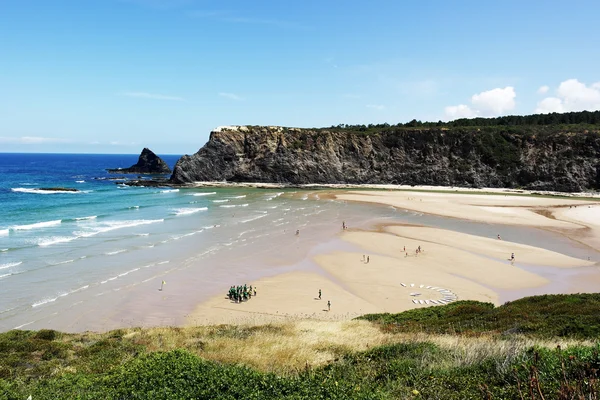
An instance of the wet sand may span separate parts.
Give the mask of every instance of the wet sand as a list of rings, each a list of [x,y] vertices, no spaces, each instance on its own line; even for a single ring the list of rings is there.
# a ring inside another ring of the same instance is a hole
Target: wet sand
[[[486,301],[496,304],[525,295],[547,293],[575,293],[578,287],[589,289],[583,282],[600,281],[600,269],[596,260],[573,257],[551,249],[522,244],[522,240],[512,242],[510,237],[483,237],[440,228],[416,226],[403,226],[392,220],[376,230],[353,229],[349,217],[347,223],[351,228],[331,238],[333,242],[340,239],[348,245],[336,249],[334,245],[324,251],[311,253],[304,263],[303,270],[292,270],[285,273],[260,279],[253,283],[259,288],[259,296],[241,304],[231,303],[223,294],[200,304],[187,318],[187,324],[240,323],[259,323],[301,318],[324,319],[348,319],[362,314],[376,312],[398,312],[417,307],[425,307],[459,299]],[[393,206],[397,209],[483,223],[499,228],[509,226],[540,228],[561,234],[589,247],[590,255],[600,251],[600,201],[537,197],[427,192],[381,191],[352,191],[336,194],[338,200]],[[319,288],[323,293],[322,300],[315,300]],[[332,303],[331,311],[326,311],[326,300]],[[567,275],[570,283],[562,284]],[[515,260],[510,260],[511,253],[515,253]],[[369,255],[368,264],[362,257]],[[422,252],[415,252],[420,245]]]

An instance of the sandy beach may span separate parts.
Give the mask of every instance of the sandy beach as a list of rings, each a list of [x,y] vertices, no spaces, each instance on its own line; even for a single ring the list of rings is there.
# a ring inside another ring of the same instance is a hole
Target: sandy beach
[[[349,228],[336,236],[349,246],[342,250],[331,249],[311,256],[310,260],[316,268],[310,271],[295,271],[260,279],[252,284],[258,288],[258,295],[249,301],[239,304],[231,301],[223,294],[201,304],[187,317],[189,325],[233,323],[257,324],[292,319],[344,320],[368,313],[399,312],[418,307],[434,306],[458,300],[476,300],[499,304],[499,293],[505,290],[540,290],[552,283],[549,278],[532,272],[525,267],[529,265],[578,271],[580,267],[593,272],[593,279],[600,279],[599,260],[577,258],[554,251],[511,241],[510,237],[483,237],[435,227],[387,223],[370,231],[353,229],[349,215]],[[507,195],[501,192],[497,194],[471,194],[434,191],[418,191],[373,190],[347,191],[334,193],[337,200],[392,206],[398,209],[501,226],[516,226],[540,228],[563,235],[600,252],[600,200]],[[331,311],[327,307],[327,301],[331,301]],[[323,298],[318,299],[319,288]]]

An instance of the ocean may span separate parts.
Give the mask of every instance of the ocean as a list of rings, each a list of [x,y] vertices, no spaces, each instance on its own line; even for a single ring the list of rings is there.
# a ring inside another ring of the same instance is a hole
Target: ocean
[[[100,331],[133,326],[181,325],[197,304],[225,291],[232,285],[248,283],[260,278],[298,269],[320,271],[310,260],[315,253],[342,250],[361,251],[336,238],[343,221],[351,228],[370,229],[381,223],[405,223],[439,227],[487,237],[511,237],[513,241],[551,249],[580,258],[597,258],[599,254],[556,234],[531,228],[490,225],[428,215],[389,207],[339,201],[328,195],[331,191],[289,189],[227,188],[195,188],[183,189],[127,186],[106,178],[137,177],[107,174],[106,168],[127,167],[137,162],[137,155],[49,154],[9,154],[0,154],[0,287],[0,332],[12,329],[55,329],[71,332],[90,330]],[[65,187],[79,190],[74,192],[39,190],[47,187]],[[172,168],[179,156],[162,156]],[[562,272],[549,269],[545,274],[550,277]]]
[[[231,285],[279,271],[301,260],[312,247],[338,232],[345,216],[357,226],[371,219],[373,207],[321,199],[318,192],[292,190],[233,188],[183,189],[126,186],[106,178],[126,176],[107,174],[106,168],[127,167],[137,162],[137,155],[47,154],[0,154],[0,203],[0,330],[53,328],[75,331],[91,329],[106,330],[122,325],[165,324],[182,324],[182,313],[158,307],[148,310],[156,291],[164,280],[171,291],[177,289],[181,298],[177,305],[187,309],[211,295],[224,291]],[[50,187],[74,188],[77,192],[39,190]],[[179,156],[162,157],[172,168]],[[391,213],[390,208],[381,208],[379,217]]]

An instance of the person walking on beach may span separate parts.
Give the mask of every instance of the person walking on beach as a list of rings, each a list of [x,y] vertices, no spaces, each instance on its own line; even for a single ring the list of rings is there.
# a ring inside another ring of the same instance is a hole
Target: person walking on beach
[[[500,235],[498,233],[497,238],[498,240],[502,240]]]
[[[510,257],[511,262],[514,261],[515,257],[515,254],[513,253],[511,253],[511,259]]]
[[[321,300],[322,294],[322,292],[320,288],[318,291],[318,296],[319,300]]]
[[[328,311],[330,311],[331,303],[329,299],[327,303],[328,309]]]
[[[343,230],[346,230],[346,226],[345,221],[343,221],[342,226]]]

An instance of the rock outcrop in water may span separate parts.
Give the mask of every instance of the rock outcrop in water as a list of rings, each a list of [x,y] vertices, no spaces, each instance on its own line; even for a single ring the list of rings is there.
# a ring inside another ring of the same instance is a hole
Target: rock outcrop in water
[[[600,188],[600,129],[590,131],[582,129],[576,133],[552,127],[537,126],[534,130],[526,127],[506,127],[398,128],[392,127],[375,132],[364,133],[337,128],[325,129],[306,129],[275,127],[234,126],[218,128],[210,134],[210,139],[196,154],[183,156],[177,163],[170,180],[173,185],[199,181],[262,182],[294,184],[320,183],[433,185],[444,186],[519,188],[571,192]]]
[[[128,168],[107,169],[109,173],[121,173],[128,174],[132,173],[145,174],[167,174],[171,173],[171,170],[167,164],[158,156],[153,152],[147,148],[144,148],[140,155],[137,163]]]

